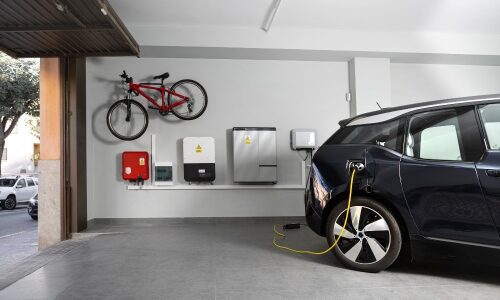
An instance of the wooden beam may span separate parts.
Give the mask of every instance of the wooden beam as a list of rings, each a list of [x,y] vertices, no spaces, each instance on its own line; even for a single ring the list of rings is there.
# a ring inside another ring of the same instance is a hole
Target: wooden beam
[[[25,53],[16,55],[17,58],[40,58],[61,57],[96,57],[119,56],[131,56],[135,54],[130,51],[123,51],[101,52],[86,52],[83,50],[81,50],[81,53],[65,53],[61,52],[55,53],[42,53],[44,54],[36,53]]]
[[[107,25],[92,25],[83,27],[67,26],[0,26],[0,32],[15,32],[13,33],[22,32],[44,32],[51,31],[49,32],[70,31],[112,31],[115,29],[111,26]]]
[[[85,27],[85,23],[75,14],[73,13],[71,3],[65,0],[58,0],[62,2],[60,2],[64,7],[64,11],[77,25],[81,27]],[[71,5],[71,9],[70,7]]]
[[[123,23],[120,19],[117,14],[108,2],[107,0],[97,0],[100,7],[106,10],[108,19],[111,23],[113,27],[117,30],[124,39],[131,49],[134,55],[139,56],[140,51],[137,43],[131,34]]]

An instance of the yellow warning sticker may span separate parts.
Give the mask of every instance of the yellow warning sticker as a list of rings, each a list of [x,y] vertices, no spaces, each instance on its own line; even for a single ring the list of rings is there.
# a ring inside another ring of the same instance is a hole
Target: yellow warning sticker
[[[245,144],[251,144],[251,139],[249,135],[246,135],[245,138]]]
[[[202,153],[203,150],[201,146],[198,144],[195,148],[196,153]]]
[[[141,157],[140,159],[139,157],[139,165],[141,166],[145,165],[145,158]]]

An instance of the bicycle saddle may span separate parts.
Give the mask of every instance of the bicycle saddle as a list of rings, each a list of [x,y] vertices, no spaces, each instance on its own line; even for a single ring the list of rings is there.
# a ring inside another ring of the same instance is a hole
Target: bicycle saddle
[[[169,73],[167,72],[165,73],[154,77],[154,79],[159,79],[163,80],[168,78],[169,77]]]

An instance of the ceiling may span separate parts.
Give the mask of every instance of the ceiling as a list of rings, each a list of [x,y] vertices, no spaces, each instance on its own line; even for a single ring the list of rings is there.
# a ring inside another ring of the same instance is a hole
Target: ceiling
[[[283,0],[272,28],[283,29],[313,29],[375,31],[392,31],[489,34],[500,34],[500,1],[495,0],[308,0]],[[260,28],[275,0],[141,0],[139,5],[137,0],[109,0],[127,26],[205,27],[243,27]]]
[[[42,57],[65,56],[99,56],[122,55],[139,55],[139,48],[136,42],[113,9],[106,0],[0,0],[0,50],[14,57]]]

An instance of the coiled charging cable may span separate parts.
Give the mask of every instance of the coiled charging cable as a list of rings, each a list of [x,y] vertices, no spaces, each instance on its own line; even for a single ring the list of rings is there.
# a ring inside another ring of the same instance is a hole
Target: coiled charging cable
[[[318,255],[323,255],[331,251],[338,243],[344,232],[347,225],[349,215],[350,211],[352,197],[353,185],[356,172],[356,168],[354,168],[352,172],[350,183],[349,191],[349,195],[348,199],[346,216],[341,230],[337,238],[331,246],[327,249],[323,251],[319,252],[310,251],[306,250],[299,250],[278,244],[276,240],[277,236],[284,238],[286,234],[279,232],[276,228],[279,224],[274,225],[274,228],[273,228],[275,235],[273,239],[273,243],[275,247],[295,253],[303,254]]]

